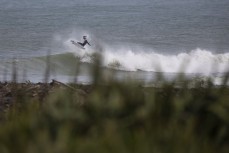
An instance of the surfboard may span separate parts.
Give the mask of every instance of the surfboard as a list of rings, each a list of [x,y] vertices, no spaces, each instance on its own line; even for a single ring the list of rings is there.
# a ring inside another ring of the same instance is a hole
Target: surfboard
[[[71,39],[72,44],[76,46],[81,49],[85,49],[83,46],[72,40]]]

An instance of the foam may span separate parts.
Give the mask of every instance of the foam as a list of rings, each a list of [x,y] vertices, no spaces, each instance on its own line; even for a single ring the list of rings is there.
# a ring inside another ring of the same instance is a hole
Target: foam
[[[103,54],[103,65],[109,67],[110,63],[114,63],[115,62],[120,64],[120,66],[116,68],[128,71],[135,71],[139,70],[146,71],[160,72],[171,73],[177,73],[181,72],[188,73],[201,73],[205,74],[216,73],[223,73],[228,72],[229,60],[229,53],[219,54],[214,54],[210,51],[198,48],[187,53],[181,53],[174,55],[166,55],[158,53],[153,50],[146,52],[143,50],[124,49],[112,49],[106,48]]]
[[[95,45],[91,47],[87,47],[86,50],[79,50],[74,46],[70,44],[70,40],[75,38],[71,37],[64,41],[65,46],[68,46],[68,50],[75,53],[77,56],[81,57],[83,62],[91,62],[90,57],[91,56],[87,56],[87,58],[82,58],[86,55],[90,55],[97,51],[102,49],[103,62],[103,66],[128,71],[136,71],[140,70],[145,71],[159,72],[172,73],[181,73],[179,72],[188,73],[200,73],[204,74],[219,73],[224,73],[228,72],[229,68],[229,53],[215,54],[209,50],[199,48],[192,50],[173,55],[167,55],[153,49],[142,46],[136,46],[124,44],[114,46],[99,42],[90,43]],[[100,49],[96,48],[95,46],[100,46]],[[86,33],[89,37],[90,39],[90,34]]]

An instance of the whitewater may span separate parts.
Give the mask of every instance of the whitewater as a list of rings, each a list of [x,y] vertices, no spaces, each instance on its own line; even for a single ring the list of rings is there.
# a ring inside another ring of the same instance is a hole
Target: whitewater
[[[210,75],[214,73],[227,73],[229,69],[229,53],[225,53],[219,54],[213,52],[205,49],[198,48],[194,50],[182,52],[178,54],[174,55],[170,55],[161,53],[151,48],[142,47],[142,45],[136,45],[132,46],[128,44],[121,44],[114,46],[108,45],[104,43],[99,44],[100,48],[98,49],[95,47],[89,47],[85,50],[79,49],[70,43],[71,38],[65,41],[64,40],[64,44],[69,51],[75,54],[76,56],[81,58],[81,62],[85,62],[90,63],[92,62],[91,57],[95,52],[102,54],[102,62],[103,66],[108,68],[112,68],[125,71],[143,71],[152,72],[175,73],[186,73],[201,74]],[[98,46],[98,44],[94,44],[94,46]]]

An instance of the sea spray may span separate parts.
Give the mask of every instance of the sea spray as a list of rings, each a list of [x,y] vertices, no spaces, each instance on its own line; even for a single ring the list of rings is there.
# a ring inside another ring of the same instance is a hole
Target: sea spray
[[[103,66],[115,68],[120,70],[129,71],[136,71],[140,70],[145,71],[159,72],[170,73],[181,73],[179,72],[188,73],[200,73],[204,74],[217,73],[224,73],[228,72],[229,58],[229,53],[215,54],[208,50],[198,48],[187,52],[183,52],[178,54],[172,55],[163,54],[153,49],[147,49],[143,47],[142,48],[138,47],[115,47],[107,45],[103,45],[103,53],[102,51],[103,59]],[[80,50],[73,47],[75,46],[70,46],[70,50],[74,52],[76,55],[81,57],[83,62],[90,62],[90,56],[97,51],[90,48],[84,50]],[[114,66],[117,65],[117,67]]]

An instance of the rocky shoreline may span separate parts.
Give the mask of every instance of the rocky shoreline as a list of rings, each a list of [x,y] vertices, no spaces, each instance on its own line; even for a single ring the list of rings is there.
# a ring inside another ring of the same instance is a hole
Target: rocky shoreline
[[[74,84],[74,88],[73,85],[64,84],[64,83],[55,80],[51,80],[53,81],[49,83],[33,83],[29,81],[28,81],[24,83],[2,82],[0,82],[0,112],[3,112],[9,108],[13,105],[17,98],[17,97],[22,95],[28,98],[34,98],[38,99],[39,102],[41,102],[51,93],[58,89],[65,89],[76,90],[74,91],[81,93],[79,94],[87,95],[91,90],[91,86],[89,85],[84,85]]]

